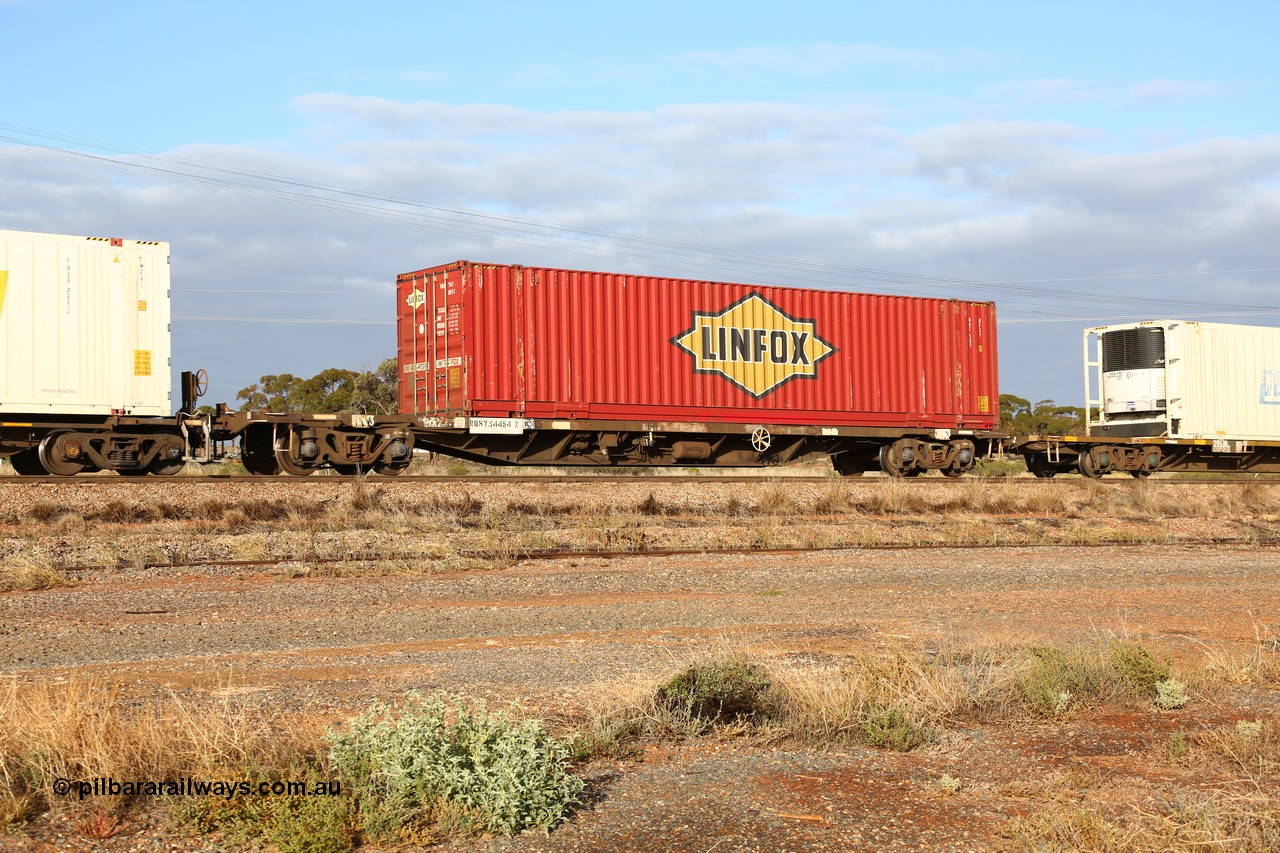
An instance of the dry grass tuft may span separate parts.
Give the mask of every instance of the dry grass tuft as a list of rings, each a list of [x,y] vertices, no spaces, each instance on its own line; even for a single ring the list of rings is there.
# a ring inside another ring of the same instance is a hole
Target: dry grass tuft
[[[871,514],[892,515],[924,512],[931,510],[932,506],[923,491],[906,484],[893,481],[871,491],[859,504],[863,511]]]
[[[62,505],[46,501],[40,501],[33,504],[27,511],[26,516],[33,521],[42,523],[53,521],[70,512],[68,508]]]
[[[1280,771],[1280,720],[1258,720],[1241,720],[1232,725],[1222,726],[1201,734],[1198,739],[1199,743],[1211,752],[1224,760],[1256,784],[1260,785],[1271,775]]]
[[[1229,850],[1241,853],[1260,853],[1280,849],[1280,799],[1268,794],[1240,794],[1217,792],[1208,794],[1195,793],[1161,810],[1146,811],[1131,807],[1123,810],[1060,804],[1051,806],[1028,817],[1014,818],[1001,833],[1024,849],[1054,853],[1073,851],[1097,851],[1101,853],[1194,853],[1216,850]]]
[[[196,709],[174,696],[165,702],[125,702],[117,687],[101,679],[71,679],[26,685],[13,678],[0,687],[0,817],[7,815],[11,821],[20,820],[40,806],[59,812],[82,803],[75,793],[59,796],[52,789],[54,780],[118,779],[177,779],[189,774],[211,776],[219,769],[284,765],[291,756],[315,747],[318,741],[299,730],[295,721],[275,723],[227,700],[208,708]],[[109,813],[118,813],[125,803],[109,803]],[[95,809],[104,803],[85,800]],[[96,824],[103,831],[108,824]]]
[[[540,518],[575,515],[586,511],[582,505],[574,501],[566,502],[556,502],[548,500],[538,502],[520,501],[508,501],[503,511],[504,515],[519,515]]]
[[[823,493],[814,501],[813,512],[819,515],[837,515],[849,512],[853,505],[848,485],[842,481],[835,481],[825,486]]]
[[[154,520],[158,518],[158,514],[153,507],[148,506],[137,503],[129,503],[119,500],[111,500],[106,503],[96,512],[86,517],[109,523],[124,524],[135,524]]]
[[[47,589],[70,584],[72,580],[68,575],[56,568],[48,558],[34,555],[14,555],[4,558],[0,565],[0,591],[32,590]]]
[[[637,510],[640,514],[651,516],[662,515],[668,512],[668,508],[660,501],[656,498],[652,490],[647,497],[637,505]]]
[[[1080,709],[1114,702],[1155,708],[1159,687],[1173,677],[1168,659],[1131,638],[1079,646],[979,647],[918,653],[898,647],[837,657],[767,657],[737,648],[687,666],[676,679],[698,672],[741,672],[749,668],[757,683],[768,682],[767,691],[752,700],[752,714],[736,714],[735,719],[749,723],[759,736],[825,744],[860,739],[878,746],[905,749],[931,738],[932,733],[960,721],[991,722],[1064,717]],[[581,727],[593,742],[627,737],[693,735],[701,732],[685,715],[673,714],[670,703],[653,702],[653,691],[626,689],[592,706]]]
[[[824,742],[843,740],[862,730],[869,738],[868,721],[876,721],[874,728],[911,728],[924,732],[957,717],[974,713],[988,694],[987,678],[993,673],[985,659],[957,666],[940,661],[936,655],[917,655],[896,647],[879,655],[861,654],[832,665],[796,664],[779,668],[775,673],[775,701],[780,724],[790,736],[809,741]],[[966,673],[975,676],[973,681],[966,680]]]
[[[781,514],[793,514],[800,511],[800,507],[797,505],[793,490],[783,485],[774,483],[769,485],[764,491],[756,505],[756,510],[761,513],[774,515]]]
[[[1209,682],[1230,685],[1249,685],[1259,687],[1272,687],[1280,685],[1280,636],[1275,635],[1274,626],[1264,626],[1254,623],[1255,641],[1246,652],[1225,651],[1202,644],[1204,662],[1201,667],[1203,677]]]

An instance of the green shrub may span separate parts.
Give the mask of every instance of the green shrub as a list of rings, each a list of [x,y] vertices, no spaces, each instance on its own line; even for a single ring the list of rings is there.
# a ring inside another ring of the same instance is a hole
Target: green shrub
[[[1185,731],[1180,731],[1170,732],[1168,743],[1168,754],[1171,760],[1180,760],[1184,758],[1189,754],[1190,748]]]
[[[352,801],[348,796],[332,794],[179,798],[173,802],[173,814],[177,821],[202,834],[218,830],[226,832],[237,841],[267,841],[281,853],[345,853],[354,849],[357,836],[352,813]],[[289,763],[286,769],[273,771],[258,765],[251,765],[243,775],[254,790],[262,783],[283,780],[302,781],[313,793],[319,783],[329,784],[327,773],[316,762],[304,758]],[[219,775],[230,771],[218,770]]]
[[[1111,644],[1108,649],[1111,666],[1127,687],[1134,692],[1149,697],[1155,697],[1157,693],[1156,684],[1170,678],[1170,663],[1166,660],[1157,659],[1145,646],[1134,642],[1117,642]]]
[[[906,752],[918,746],[926,740],[926,732],[913,724],[899,708],[891,706],[871,706],[867,710],[860,724],[871,746]]]
[[[354,848],[357,835],[351,810],[352,802],[347,796],[283,796],[262,798],[264,838],[274,844],[279,853],[344,853]],[[313,773],[307,781],[311,787],[322,778]]]
[[[716,723],[754,718],[767,712],[766,699],[771,683],[767,671],[759,665],[739,660],[715,661],[693,665],[658,687],[658,700],[668,711],[687,716],[692,721],[708,725]]]
[[[483,704],[467,706],[438,694],[427,697],[414,693],[399,716],[381,704],[351,722],[346,731],[329,731],[330,758],[345,786],[351,786],[364,833],[368,839],[388,841],[415,837],[435,826],[455,831],[508,835],[533,826],[548,830],[560,822],[583,789],[583,782],[568,772],[569,747],[547,734],[538,719],[517,720],[505,713],[488,714]]]
[[[1074,704],[1094,698],[1103,690],[1099,664],[1087,652],[1077,649],[1065,650],[1049,646],[1035,646],[1030,649],[1031,657],[1027,666],[1017,679],[1017,687],[1023,703],[1035,712],[1043,716],[1051,717],[1063,714]]]

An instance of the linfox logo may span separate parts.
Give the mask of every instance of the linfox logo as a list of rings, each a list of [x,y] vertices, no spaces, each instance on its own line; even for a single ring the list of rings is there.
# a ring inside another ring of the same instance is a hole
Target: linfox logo
[[[420,308],[425,302],[425,293],[420,289],[415,286],[413,290],[407,295],[405,302],[413,309]]]
[[[792,318],[758,293],[754,292],[718,312],[693,311],[693,327],[671,339],[672,343],[693,357],[696,373],[719,374],[758,400],[794,378],[816,378],[818,364],[837,350],[817,335],[814,321]]]

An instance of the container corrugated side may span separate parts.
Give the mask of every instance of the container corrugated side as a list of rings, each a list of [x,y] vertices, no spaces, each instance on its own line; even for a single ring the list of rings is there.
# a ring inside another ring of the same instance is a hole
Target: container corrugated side
[[[999,415],[994,304],[554,269],[459,262],[400,275],[398,285],[401,412],[416,414],[574,418],[655,422],[752,422],[938,428],[993,429]]]
[[[1280,441],[1280,329],[1245,325],[1186,322],[1170,322],[1166,328],[1167,389],[1172,430],[1171,438]]]
[[[0,233],[0,413],[109,415],[113,413],[170,416],[170,272],[168,243],[4,231]]]

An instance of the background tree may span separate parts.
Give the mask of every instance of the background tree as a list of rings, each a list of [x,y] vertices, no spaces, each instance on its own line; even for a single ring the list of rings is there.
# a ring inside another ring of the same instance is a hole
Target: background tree
[[[395,414],[398,410],[398,358],[392,357],[381,362],[375,370],[359,373],[355,379],[352,394],[352,411],[364,413],[381,414]]]
[[[398,386],[397,359],[391,358],[380,363],[376,369],[360,372],[330,367],[307,379],[290,374],[266,375],[260,378],[260,382],[240,390],[236,397],[243,409],[288,413],[297,412],[390,414],[395,412],[398,404]]]
[[[1084,427],[1084,409],[1080,407],[1062,406],[1049,399],[1041,400],[1033,404],[1027,399],[1008,394],[1001,394],[1000,402],[1001,426],[1004,432],[1015,435],[1070,435],[1083,433]]]

